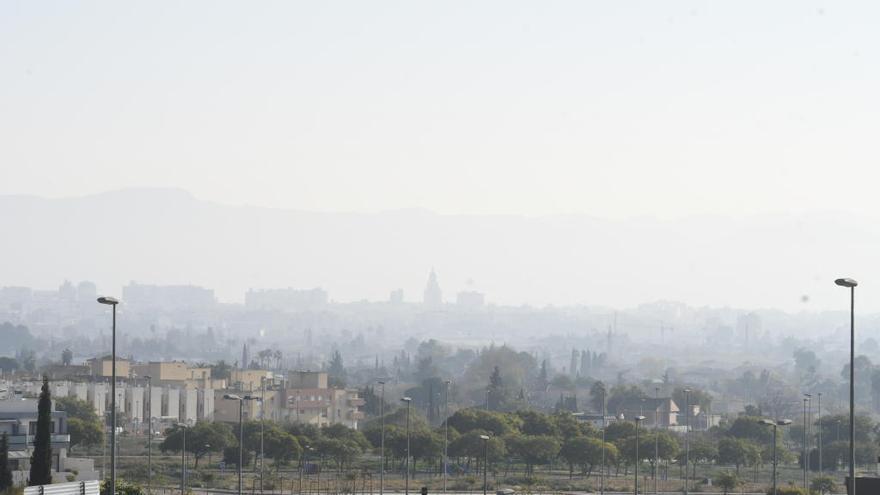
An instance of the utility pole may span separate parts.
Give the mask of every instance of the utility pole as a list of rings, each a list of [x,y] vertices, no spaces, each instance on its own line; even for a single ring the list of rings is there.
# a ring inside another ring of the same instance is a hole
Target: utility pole
[[[686,403],[685,446],[685,479],[684,494],[688,495],[689,491],[689,434],[690,408],[689,395],[691,391],[690,389],[685,389]]]
[[[385,385],[385,381],[377,381],[381,385],[380,408],[381,436],[380,443],[380,481],[379,494],[384,495],[384,478],[385,456],[385,426],[384,405]]]
[[[445,417],[444,426],[444,443],[443,466],[443,492],[445,493],[447,490],[448,455],[448,431],[449,427],[448,423],[449,417],[449,394],[450,380],[445,380],[445,409],[444,413]]]
[[[147,491],[148,495],[151,494],[152,463],[152,446],[153,422],[152,412],[151,381],[152,377],[148,375],[145,377],[147,385],[147,395],[148,403],[147,407],[148,411],[148,437],[147,441],[148,451],[148,470]]]
[[[654,491],[656,495],[658,492],[658,480],[659,450],[659,414],[656,409],[658,408],[662,409],[659,404],[659,387],[655,387],[655,398],[657,401],[655,408],[654,420],[655,424],[654,432],[655,440],[655,457],[653,469],[654,485]]]

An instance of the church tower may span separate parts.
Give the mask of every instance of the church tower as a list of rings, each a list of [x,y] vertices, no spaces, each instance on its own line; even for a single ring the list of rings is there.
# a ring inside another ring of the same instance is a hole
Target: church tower
[[[442,303],[442,292],[438,283],[435,272],[432,267],[424,292],[424,297],[423,302],[425,306],[434,307],[439,307]]]

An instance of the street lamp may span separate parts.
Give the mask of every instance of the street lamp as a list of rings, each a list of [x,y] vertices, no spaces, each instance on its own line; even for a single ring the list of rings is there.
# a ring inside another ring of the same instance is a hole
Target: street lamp
[[[242,422],[243,414],[243,404],[244,400],[241,396],[233,394],[224,394],[223,398],[227,400],[233,400],[238,401],[239,405],[239,449],[238,472],[238,495],[242,495],[243,489],[243,475],[242,471],[243,455],[243,420]]]
[[[182,430],[182,438],[181,461],[181,495],[185,495],[186,491],[186,435],[187,425],[183,423],[178,423],[176,426]]]
[[[266,376],[260,376],[261,386],[261,394],[259,398],[260,406],[260,492],[263,493],[264,467],[264,427],[265,409],[264,404],[265,388]]]
[[[444,437],[443,472],[443,492],[445,493],[447,489],[448,456],[448,432],[449,424],[448,426],[449,414],[449,388],[451,381],[449,380],[444,380],[445,388],[445,420]]]
[[[407,404],[406,409],[406,453],[405,470],[406,468],[405,477],[405,495],[409,495],[409,474],[410,452],[410,408],[412,400],[410,397],[404,397],[400,400]]]
[[[803,402],[804,404],[804,412],[803,421],[804,425],[803,438],[803,453],[802,457],[803,461],[803,486],[805,491],[807,491],[807,473],[809,460],[808,459],[809,454],[808,445],[808,406],[811,396],[810,394],[804,394]]]
[[[777,495],[777,464],[778,466],[777,457],[777,430],[779,426],[787,426],[793,422],[789,419],[785,419],[776,421],[765,419],[760,419],[759,423],[773,428],[773,488],[772,495]]]
[[[639,466],[640,462],[639,453],[639,438],[640,424],[645,418],[645,416],[635,416],[634,419],[636,426],[635,458],[635,470],[634,472],[635,476],[634,495],[638,495],[639,477]]]
[[[823,471],[822,456],[822,436],[821,413],[821,401],[822,393],[820,392],[818,393],[817,414],[817,422],[818,444],[818,452],[819,468],[820,476]]]
[[[147,493],[151,495],[151,488],[152,466],[151,459],[153,431],[152,402],[151,389],[152,391],[151,382],[152,377],[149,375],[144,375],[147,385],[147,391],[148,427],[148,474]]]
[[[116,387],[116,309],[119,302],[116,298],[103,296],[96,299],[98,303],[112,306],[112,350],[111,355],[112,363],[111,400],[111,437],[110,441],[111,445],[111,493],[116,494],[116,444],[115,440],[116,434],[116,395],[115,391]]]
[[[685,443],[685,481],[684,494],[688,495],[689,485],[689,435],[690,407],[689,396],[691,389],[688,388],[684,389],[685,395],[686,418]]]
[[[384,495],[384,478],[385,456],[384,446],[385,442],[385,426],[384,405],[385,381],[381,380],[377,382],[381,385],[380,404],[380,417],[381,427],[380,450],[380,481],[379,494]]]
[[[834,281],[836,285],[849,288],[851,293],[850,324],[850,332],[851,336],[850,349],[850,375],[849,379],[850,397],[849,425],[850,429],[849,450],[849,476],[852,487],[850,495],[856,495],[855,470],[855,429],[854,406],[854,381],[855,375],[854,371],[855,347],[854,312],[854,292],[855,288],[858,284],[855,280],[847,278],[841,278]]]
[[[600,495],[604,495],[606,468],[606,442],[605,444],[606,436],[606,392],[604,384],[601,389],[602,395],[602,465],[602,470]]]
[[[656,495],[658,492],[658,479],[659,455],[659,437],[658,430],[660,421],[659,420],[659,413],[657,413],[657,408],[663,409],[659,404],[659,387],[655,387],[655,399],[657,400],[657,404],[655,404],[654,423],[655,451],[655,456],[653,469],[654,489]]]
[[[486,435],[480,435],[480,439],[483,441],[484,453],[484,458],[483,465],[484,463],[483,478],[483,495],[487,495],[487,480],[488,458],[488,441],[490,437]]]

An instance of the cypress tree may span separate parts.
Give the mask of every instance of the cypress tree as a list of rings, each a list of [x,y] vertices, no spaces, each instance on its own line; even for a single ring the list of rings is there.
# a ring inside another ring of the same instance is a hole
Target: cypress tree
[[[29,481],[29,486],[51,484],[51,467],[52,463],[51,440],[51,398],[48,381],[48,377],[44,376],[43,384],[38,404],[38,416],[36,433],[34,439],[34,448],[31,459]]]
[[[3,491],[11,487],[13,483],[11,470],[9,466],[8,445],[8,440],[7,435],[5,431],[0,439],[0,491]]]

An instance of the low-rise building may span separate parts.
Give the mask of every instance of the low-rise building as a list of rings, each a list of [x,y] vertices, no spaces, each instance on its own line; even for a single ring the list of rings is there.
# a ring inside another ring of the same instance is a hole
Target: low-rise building
[[[86,362],[90,368],[92,377],[111,378],[113,366],[112,356],[108,355],[103,357],[90,359]],[[130,376],[131,370],[131,364],[128,360],[116,357],[116,374],[117,378],[126,378]]]
[[[18,485],[26,483],[30,467],[30,458],[33,450],[38,418],[38,399],[14,397],[0,401],[0,434],[6,433],[9,447],[9,457],[14,483]],[[69,473],[64,473],[65,470],[77,471],[76,480],[91,480],[98,479],[98,473],[94,471],[93,461],[86,459],[69,459],[67,456],[70,444],[70,436],[67,429],[67,412],[55,410],[53,401],[50,431],[50,443],[52,451],[52,476],[56,479],[65,479]]]

